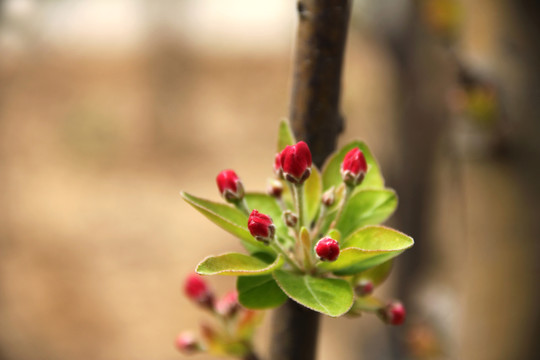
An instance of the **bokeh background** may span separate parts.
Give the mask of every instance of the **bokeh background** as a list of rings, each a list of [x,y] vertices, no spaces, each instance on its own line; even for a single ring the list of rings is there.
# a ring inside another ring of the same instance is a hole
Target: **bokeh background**
[[[296,3],[291,0],[0,0],[0,360],[70,360],[179,359],[172,341],[181,330],[196,330],[204,314],[182,296],[182,281],[206,255],[241,249],[239,244],[189,207],[179,196],[180,189],[216,200],[215,175],[225,167],[237,170],[248,189],[264,189],[272,170],[278,121],[288,115],[296,21]],[[347,120],[340,144],[359,137],[369,144],[380,163],[388,185],[397,189],[402,203],[390,223],[415,237],[417,245],[398,260],[389,282],[378,293],[384,298],[401,297],[410,311],[407,326],[390,329],[372,315],[357,319],[323,319],[318,359],[536,359],[539,355],[539,176],[540,12],[535,0],[355,0],[343,78],[342,109]],[[268,313],[255,344],[266,355],[271,317]],[[211,278],[210,282],[221,294],[234,286],[232,278]]]

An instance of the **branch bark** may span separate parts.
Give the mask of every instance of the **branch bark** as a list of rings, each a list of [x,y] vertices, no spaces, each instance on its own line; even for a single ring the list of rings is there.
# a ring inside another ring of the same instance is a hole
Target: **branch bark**
[[[290,119],[293,130],[297,138],[306,141],[312,152],[314,163],[320,167],[328,155],[335,149],[338,135],[343,129],[343,119],[340,113],[339,104],[340,100],[342,67],[350,13],[350,0],[302,0],[297,3],[299,22],[296,43],[293,84],[290,107]]]
[[[350,11],[350,0],[302,0],[297,3],[299,22],[297,35],[293,82],[290,107],[290,123],[297,139],[306,141],[311,150],[314,164],[320,168],[328,155],[335,149],[338,136],[343,129],[344,120],[339,110],[343,61]],[[283,306],[276,310],[274,314],[271,355],[271,359],[288,360],[315,360],[319,318],[319,314],[302,306],[289,299]]]

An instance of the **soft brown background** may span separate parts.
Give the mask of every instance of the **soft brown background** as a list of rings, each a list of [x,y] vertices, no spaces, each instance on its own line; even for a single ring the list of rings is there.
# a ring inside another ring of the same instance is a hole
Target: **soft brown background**
[[[179,190],[218,200],[214,177],[222,168],[235,168],[248,189],[264,189],[271,174],[278,120],[287,116],[296,7],[292,1],[86,1],[61,1],[3,0],[0,15],[0,359],[95,359],[180,359],[172,344],[177,332],[196,327],[203,314],[181,295],[182,280],[205,255],[240,249],[237,241],[217,228],[181,200]],[[527,223],[531,218],[524,196],[508,168],[475,151],[458,159],[460,172],[455,182],[455,159],[445,152],[449,136],[441,141],[435,174],[415,174],[430,177],[435,190],[430,196],[428,227],[433,248],[433,265],[417,295],[423,311],[409,320],[414,324],[428,319],[435,327],[444,352],[432,358],[493,360],[521,358],[534,320],[527,310],[535,303],[532,294],[538,282],[531,245],[538,240]],[[391,175],[399,157],[396,97],[396,66],[370,24],[388,20],[371,11],[367,1],[358,1],[347,50],[342,105],[348,123],[340,143],[359,137],[367,142],[381,163],[383,173]],[[514,88],[523,78],[519,59],[501,57],[501,38],[519,38],[503,1],[473,0],[464,3],[466,14],[459,50],[473,63],[502,79],[511,98],[520,95]],[[390,359],[386,344],[388,329],[371,315],[356,320],[324,318],[319,347],[320,359]],[[234,286],[233,278],[211,278],[211,282],[221,293]],[[266,353],[270,315],[257,339],[257,347]],[[394,296],[395,273],[381,292],[386,299]],[[482,148],[482,136],[469,142]],[[405,328],[392,331],[406,337]],[[388,185],[398,182],[394,175]]]

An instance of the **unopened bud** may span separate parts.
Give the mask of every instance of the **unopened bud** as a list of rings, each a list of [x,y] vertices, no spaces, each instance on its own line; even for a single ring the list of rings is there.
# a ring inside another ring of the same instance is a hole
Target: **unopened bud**
[[[218,300],[215,305],[215,309],[217,313],[225,317],[230,317],[234,316],[237,312],[240,306],[238,302],[238,295],[237,291],[232,291],[227,293],[224,297]]]
[[[192,354],[198,352],[202,350],[201,344],[197,340],[191,333],[182,333],[178,335],[175,341],[175,346],[181,353],[188,354]]]
[[[216,180],[220,193],[225,200],[229,202],[237,202],[243,199],[244,195],[244,189],[243,185],[241,181],[237,175],[233,170],[223,170],[217,175]]]
[[[392,301],[383,308],[379,310],[379,314],[382,320],[388,324],[393,325],[401,325],[405,321],[406,315],[406,311],[402,303],[398,301]]]
[[[340,250],[339,247],[339,243],[335,240],[329,237],[325,237],[318,241],[315,247],[315,251],[318,257],[323,261],[327,261],[331,262],[336,260],[338,258]]]
[[[275,180],[271,180],[267,189],[267,193],[271,196],[277,199],[280,199],[283,191],[283,186],[281,181],[277,180],[273,179]]]
[[[213,293],[209,288],[207,284],[202,277],[196,274],[190,274],[186,279],[184,286],[184,291],[187,297],[193,301],[204,307],[209,308],[213,308]]]
[[[341,165],[341,172],[342,178],[346,185],[351,186],[356,186],[362,182],[367,172],[367,163],[364,155],[362,151],[358,148],[352,148],[345,156],[343,161]]]
[[[274,239],[275,231],[275,227],[271,218],[267,215],[260,213],[256,210],[253,210],[250,215],[248,221],[248,228],[252,236],[254,236],[257,240],[262,242],[267,245]]]
[[[373,293],[374,287],[373,283],[369,280],[361,280],[355,287],[354,289],[356,294],[361,297],[369,295]]]
[[[283,218],[286,225],[293,228],[296,227],[296,226],[298,222],[298,218],[296,214],[289,210],[286,210],[283,214]]]
[[[281,165],[281,153],[277,153],[275,157],[274,164],[274,172],[277,178],[279,179],[283,179],[283,175]]]
[[[327,207],[329,207],[333,205],[335,201],[335,191],[334,187],[331,187],[330,189],[323,193],[321,200],[323,205]]]
[[[312,157],[309,148],[305,142],[301,141],[294,145],[286,146],[284,150],[280,153],[279,164],[284,178],[288,181],[295,184],[302,184],[311,175]],[[276,164],[277,166],[277,159]]]

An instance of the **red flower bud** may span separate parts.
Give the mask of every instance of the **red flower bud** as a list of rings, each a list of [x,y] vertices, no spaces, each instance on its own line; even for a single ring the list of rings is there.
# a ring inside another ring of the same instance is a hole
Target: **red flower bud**
[[[340,251],[338,242],[330,237],[325,237],[318,241],[315,247],[315,251],[318,257],[323,261],[335,261],[338,257]]]
[[[191,333],[182,333],[176,338],[175,342],[175,346],[181,353],[188,354],[192,354],[202,350],[201,346],[199,343]]]
[[[300,140],[296,145],[290,146],[286,146],[284,150],[281,152],[279,161],[280,161],[281,170],[285,179],[290,182],[296,184],[301,184],[310,176],[311,172],[312,159],[310,151],[306,143]]]
[[[374,290],[374,286],[372,282],[368,280],[361,280],[355,287],[354,289],[356,294],[363,297],[364,296],[370,295],[373,291]]]
[[[222,298],[217,301],[215,305],[216,312],[221,315],[226,317],[230,317],[236,314],[239,308],[238,298],[238,294],[235,290],[228,293]]]
[[[367,171],[367,163],[364,155],[362,151],[358,148],[352,148],[345,156],[341,166],[341,172],[342,178],[345,183],[350,186],[355,186],[361,183],[363,180]]]
[[[219,190],[221,194],[226,201],[232,202],[236,202],[242,199],[244,195],[244,190],[243,185],[241,181],[237,175],[233,170],[223,170],[217,175],[216,180]]]
[[[283,178],[281,166],[281,153],[277,153],[275,157],[274,164],[274,172],[278,178]]]
[[[380,314],[382,319],[387,323],[393,325],[401,325],[405,321],[406,315],[406,311],[402,303],[398,301],[393,301],[380,310]]]
[[[268,245],[270,241],[273,240],[275,233],[275,227],[271,218],[267,215],[260,213],[257,210],[253,210],[250,215],[248,221],[248,228],[252,236],[253,236],[258,240]]]
[[[213,299],[213,295],[207,284],[202,277],[196,274],[192,274],[187,277],[184,286],[184,290],[187,297],[193,301],[205,307],[212,308]]]

